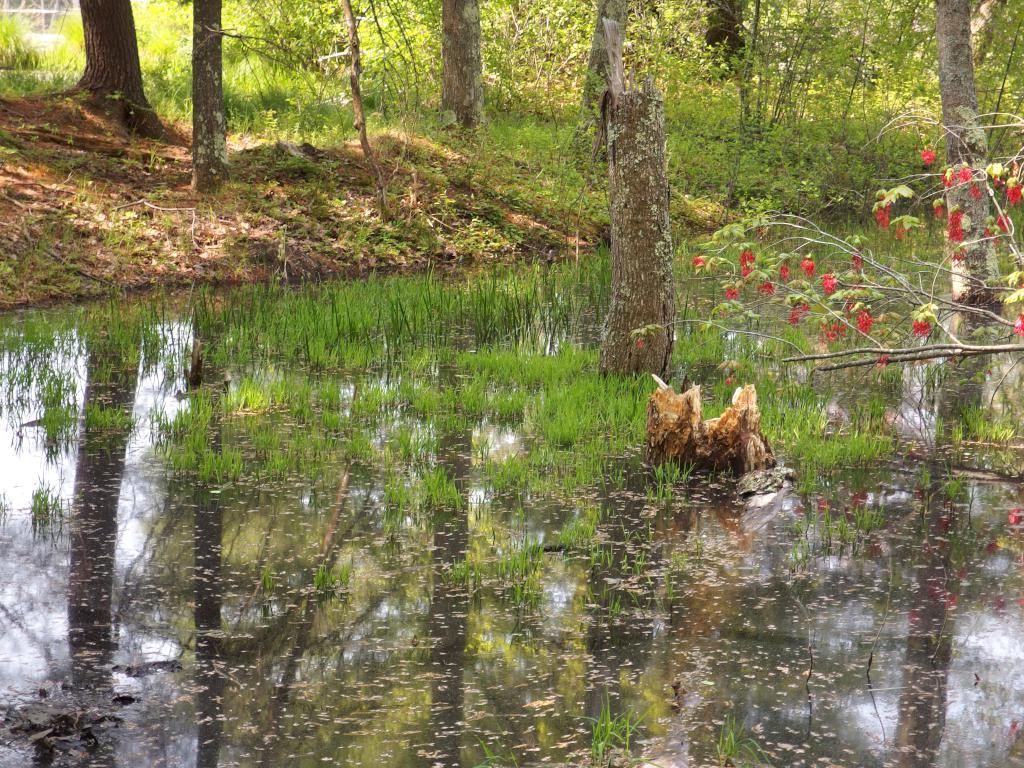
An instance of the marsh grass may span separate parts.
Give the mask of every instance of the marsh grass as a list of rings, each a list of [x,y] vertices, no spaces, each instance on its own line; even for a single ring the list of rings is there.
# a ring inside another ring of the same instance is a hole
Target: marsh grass
[[[759,766],[768,764],[767,756],[755,740],[747,734],[746,729],[730,715],[726,717],[721,727],[716,744],[716,750],[719,766],[733,766],[737,768],[741,766]]]
[[[606,694],[597,718],[586,718],[591,724],[591,757],[592,765],[602,768],[610,764],[614,751],[621,750],[629,758],[632,742],[644,718],[628,711],[617,714],[612,713],[610,702]]]
[[[46,484],[41,484],[33,492],[31,497],[30,514],[32,530],[37,535],[46,532],[54,533],[62,529],[65,516],[65,506],[59,495],[58,491]]]
[[[104,433],[129,433],[134,429],[136,424],[135,417],[121,408],[110,407],[101,403],[87,403],[85,410],[84,422],[86,430]]]
[[[313,575],[313,587],[318,597],[322,598],[335,597],[341,591],[348,587],[352,577],[352,562],[347,562],[330,568],[327,563],[320,563]]]

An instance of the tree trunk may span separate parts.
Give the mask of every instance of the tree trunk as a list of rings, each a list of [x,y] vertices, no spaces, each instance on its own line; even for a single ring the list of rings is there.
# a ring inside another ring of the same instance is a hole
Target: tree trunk
[[[973,41],[974,59],[975,66],[980,66],[986,59],[993,42],[996,24],[996,19],[1006,6],[1008,0],[980,0],[971,22],[971,33]]]
[[[584,121],[588,126],[593,124],[601,95],[605,89],[608,75],[608,57],[604,26],[604,19],[609,19],[618,23],[624,37],[628,18],[629,0],[597,0],[595,26],[593,32],[587,70],[583,90],[581,109]]]
[[[971,168],[975,181],[971,183],[957,183],[946,192],[947,210],[952,213],[957,207],[964,214],[963,243],[949,242],[947,248],[953,271],[953,300],[972,305],[990,305],[998,302],[997,294],[985,285],[996,275],[995,255],[992,241],[983,235],[991,206],[987,193],[976,199],[969,193],[974,182],[987,192],[985,168],[988,154],[987,137],[979,119],[971,46],[971,0],[936,0],[936,36],[938,52],[940,93],[942,105],[942,119],[945,130],[947,164],[957,170],[964,164]]]
[[[360,78],[362,71],[357,21],[352,8],[351,0],[342,0],[347,25],[350,60],[350,83],[354,115],[354,123],[359,135],[362,151],[372,173],[377,192],[379,213],[383,221],[387,219],[387,200],[385,180],[369,142],[364,109],[361,94]]]
[[[482,117],[483,97],[479,0],[442,0],[442,111],[453,114],[456,122],[463,127],[472,128],[479,124]]]
[[[211,192],[216,190],[227,177],[226,121],[223,94],[222,71],[222,35],[221,18],[222,0],[193,0],[192,94],[193,114],[192,154],[193,158],[193,188],[199,192]]]
[[[105,99],[116,96],[117,114],[131,133],[150,138],[161,138],[164,134],[163,127],[146,98],[143,87],[136,33],[130,0],[81,0],[80,5],[83,27],[86,56],[86,67],[77,87]]]
[[[675,315],[672,275],[672,248],[669,218],[669,189],[667,180],[663,100],[649,79],[640,89],[623,90],[621,33],[617,24],[608,21],[608,31],[613,34],[607,45],[613,55],[609,69],[610,89],[604,100],[608,154],[611,231],[612,290],[611,306],[603,329],[600,366],[601,373],[649,373],[664,375],[670,363],[674,338],[673,324]]]
[[[709,47],[720,48],[729,59],[734,59],[741,51],[743,47],[742,24],[742,3],[738,0],[710,0],[705,41]]]

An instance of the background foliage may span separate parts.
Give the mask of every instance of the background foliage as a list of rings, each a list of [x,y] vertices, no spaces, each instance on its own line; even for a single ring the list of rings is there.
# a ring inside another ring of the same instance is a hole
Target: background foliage
[[[867,215],[875,187],[920,169],[918,151],[927,144],[941,149],[940,137],[917,128],[887,129],[895,118],[910,111],[937,116],[933,4],[857,0],[742,0],[748,46],[733,58],[704,44],[709,8],[708,0],[646,0],[634,3],[627,54],[634,72],[652,75],[666,94],[672,181],[677,192],[736,204],[746,211],[784,210],[809,214]],[[269,0],[257,3],[231,1],[225,5],[225,90],[231,132],[266,137],[292,137],[315,143],[335,141],[350,134],[341,7],[330,0]],[[575,125],[595,9],[582,0],[482,0],[486,94],[492,124],[521,126],[523,141],[569,142]],[[432,121],[440,88],[440,3],[435,0],[363,0],[359,4],[365,74],[364,92],[377,125],[415,129]],[[162,115],[185,121],[189,116],[190,8],[174,0],[155,0],[135,7],[148,96]],[[1001,5],[978,45],[978,85],[983,112],[1018,110],[1023,97],[1018,37],[1024,17],[1021,3]],[[75,82],[84,62],[80,22],[68,18],[62,25],[65,42],[35,62],[20,40],[24,31],[9,22],[0,26],[0,61],[37,65],[43,72],[0,71],[0,89],[7,91],[43,91]]]

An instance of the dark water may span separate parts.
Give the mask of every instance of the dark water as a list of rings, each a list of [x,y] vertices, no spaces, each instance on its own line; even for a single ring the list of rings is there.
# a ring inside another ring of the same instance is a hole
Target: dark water
[[[424,523],[389,511],[381,467],[326,459],[316,479],[205,485],[172,475],[152,433],[152,415],[189,407],[159,371],[114,377],[101,387],[92,385],[80,360],[80,406],[96,401],[138,416],[134,432],[97,435],[80,425],[69,445],[54,447],[38,429],[5,419],[0,434],[0,477],[5,511],[0,532],[0,701],[16,708],[35,702],[116,715],[94,745],[71,741],[54,753],[36,749],[15,733],[0,735],[0,766],[46,765],[123,766],[474,766],[497,754],[494,764],[588,764],[592,722],[604,707],[642,717],[635,753],[656,766],[718,765],[717,741],[729,718],[773,765],[906,766],[1024,766],[1018,723],[1024,722],[1024,528],[1009,525],[1008,512],[1024,503],[1021,486],[924,454],[882,466],[827,473],[767,512],[751,511],[727,489],[698,477],[669,504],[650,500],[638,461],[623,459],[625,483],[564,496],[493,493],[481,457],[538,449],[513,429],[479,425],[463,433],[439,432],[433,458],[454,480],[463,504]],[[493,562],[522,541],[553,545],[571,520],[601,511],[600,556],[549,547],[523,601],[503,587],[468,589],[450,576],[459,561]],[[881,526],[841,545],[825,537],[820,519],[852,520],[856,509],[876,513]],[[926,431],[936,408],[909,389],[902,421]],[[33,493],[43,486],[62,500],[62,512],[43,521],[31,511]],[[337,589],[315,589],[317,571],[344,575]]]

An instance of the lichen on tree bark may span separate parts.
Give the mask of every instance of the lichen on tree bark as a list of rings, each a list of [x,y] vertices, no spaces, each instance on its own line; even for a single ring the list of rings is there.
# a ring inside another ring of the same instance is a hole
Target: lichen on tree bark
[[[936,36],[938,52],[938,68],[947,164],[954,168],[970,166],[977,184],[986,187],[985,172],[988,156],[987,136],[979,118],[971,45],[971,0],[936,0]],[[952,300],[973,305],[990,305],[998,302],[997,294],[989,287],[997,272],[993,241],[984,234],[991,204],[986,193],[976,198],[971,194],[971,184],[956,184],[947,191],[947,210],[958,208],[965,216],[963,243],[950,242],[947,246],[953,273]]]
[[[463,127],[471,128],[477,125],[482,118],[483,102],[480,13],[478,0],[442,0],[442,111],[453,115],[456,122]]]
[[[672,279],[672,248],[669,215],[669,191],[666,166],[663,99],[649,80],[640,88],[624,92],[610,99],[606,111],[611,227],[612,292],[611,305],[603,329],[600,366],[602,373],[631,373],[646,372],[664,375],[669,365],[674,339],[675,300]]]
[[[215,191],[227,177],[226,119],[223,96],[222,59],[221,0],[194,0],[193,15],[192,87],[193,105],[193,186],[198,192]]]

